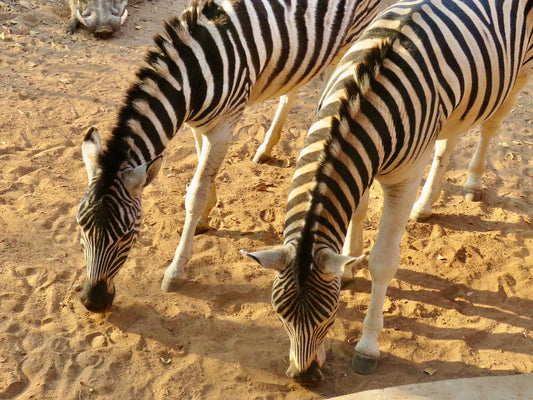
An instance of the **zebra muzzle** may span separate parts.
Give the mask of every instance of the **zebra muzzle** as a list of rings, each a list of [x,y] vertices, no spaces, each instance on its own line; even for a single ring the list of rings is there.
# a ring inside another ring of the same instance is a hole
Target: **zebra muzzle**
[[[80,295],[80,299],[88,311],[95,312],[104,312],[110,308],[114,300],[115,290],[113,285],[111,291],[108,290],[108,286],[105,280],[99,282],[92,287],[86,279],[84,287]]]
[[[286,372],[287,376],[293,379],[297,382],[304,386],[309,386],[314,385],[318,383],[323,380],[323,375],[320,369],[319,365],[317,361],[314,361],[306,371],[299,371],[292,363]]]

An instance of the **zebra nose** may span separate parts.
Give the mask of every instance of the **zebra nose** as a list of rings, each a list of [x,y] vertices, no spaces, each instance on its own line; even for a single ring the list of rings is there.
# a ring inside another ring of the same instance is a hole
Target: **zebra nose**
[[[288,377],[292,378],[299,383],[304,386],[309,386],[314,385],[322,381],[323,377],[322,373],[318,364],[315,360],[306,371],[299,371],[292,363],[289,367],[286,373]]]
[[[114,288],[110,293],[107,289],[107,285],[105,281],[100,281],[95,286],[91,286],[86,279],[85,285],[80,295],[80,299],[86,308],[88,310],[92,312],[103,312],[110,308],[114,298],[115,292]]]

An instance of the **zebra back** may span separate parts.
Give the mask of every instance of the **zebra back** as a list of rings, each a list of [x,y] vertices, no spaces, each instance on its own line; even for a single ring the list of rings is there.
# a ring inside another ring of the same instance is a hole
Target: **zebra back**
[[[245,0],[226,1],[200,0],[191,2],[181,15],[168,21],[163,32],[155,37],[155,47],[146,56],[146,65],[138,71],[136,81],[128,90],[115,127],[100,160],[103,172],[97,192],[101,192],[111,184],[119,168],[129,163],[132,167],[148,162],[161,154],[183,122],[206,131],[223,119],[238,118],[246,105],[286,93],[303,85],[316,76],[352,38],[359,34],[377,12],[379,0],[295,1],[285,3]]]
[[[297,162],[288,200],[284,234],[286,244],[296,241],[321,243],[340,252],[350,218],[362,195],[375,178],[387,181],[401,180],[409,169],[434,142],[438,135],[464,131],[490,118],[508,97],[519,76],[530,70],[532,63],[532,2],[515,0],[475,2],[475,1],[401,1],[383,13],[365,32],[340,61],[323,94],[316,117]]]

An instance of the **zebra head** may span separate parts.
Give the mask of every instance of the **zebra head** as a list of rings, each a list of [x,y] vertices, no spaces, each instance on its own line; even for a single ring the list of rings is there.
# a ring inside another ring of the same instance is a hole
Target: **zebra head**
[[[99,133],[95,128],[91,128],[85,137],[82,147],[82,153],[88,176],[89,187],[79,206],[77,217],[77,221],[81,228],[81,238],[87,269],[87,276],[84,288],[80,296],[81,301],[89,311],[102,312],[108,309],[113,302],[115,291],[113,279],[126,260],[129,252],[137,237],[141,224],[142,213],[141,200],[142,189],[154,179],[161,166],[162,158],[158,157],[149,163],[135,167],[121,167],[109,186],[102,188],[102,159],[103,149]]]
[[[362,258],[356,258],[340,255],[328,248],[323,248],[311,257],[298,255],[298,251],[290,244],[280,248],[249,253],[241,251],[244,255],[249,257],[265,268],[274,269],[278,272],[274,282],[271,301],[276,314],[282,322],[289,336],[290,342],[290,364],[286,374],[303,385],[312,385],[322,380],[321,368],[326,358],[324,341],[328,331],[334,321],[338,308],[341,278],[345,268],[351,268],[353,264],[360,262]]]

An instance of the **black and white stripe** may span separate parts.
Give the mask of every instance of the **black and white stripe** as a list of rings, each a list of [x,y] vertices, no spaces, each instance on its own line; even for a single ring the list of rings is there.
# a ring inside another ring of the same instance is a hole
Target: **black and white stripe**
[[[297,163],[288,200],[284,232],[285,242],[282,248],[247,254],[262,265],[279,270],[273,286],[272,304],[288,331],[291,343],[289,375],[297,379],[315,381],[317,373],[310,374],[325,335],[337,312],[341,276],[356,260],[362,249],[344,241],[347,235],[361,239],[362,227],[354,217],[364,212],[368,190],[374,179],[379,180],[384,190],[384,206],[380,229],[369,259],[369,267],[373,282],[371,300],[352,366],[359,373],[370,373],[375,369],[379,355],[377,339],[383,325],[382,310],[386,289],[396,270],[399,258],[399,242],[411,210],[430,151],[437,140],[436,166],[440,177],[459,134],[481,123],[483,140],[490,139],[500,122],[510,110],[519,92],[533,74],[533,0],[403,0],[382,13],[352,46],[341,60],[326,87],[317,114]]]
[[[207,229],[207,217],[216,200],[214,179],[230,143],[233,128],[245,107],[249,104],[296,90],[318,75],[371,20],[377,12],[379,0],[302,0],[282,1],[252,0],[206,0],[191,2],[180,17],[172,19],[166,24],[164,32],[155,38],[155,47],[147,56],[146,65],[137,73],[137,81],[129,90],[110,138],[100,150],[85,157],[91,164],[87,168],[96,172],[80,208],[79,222],[91,220],[90,214],[105,206],[102,199],[115,196],[116,218],[115,222],[102,222],[101,226],[110,236],[109,247],[129,230],[114,231],[112,224],[120,225],[119,219],[140,218],[140,205],[131,206],[126,197],[114,189],[125,176],[138,177],[140,186],[145,185],[141,170],[149,171],[150,163],[160,155],[181,126],[186,122],[194,131],[199,158],[199,165],[188,191],[186,202],[187,213],[181,239],[172,264],[166,271],[162,288],[167,291],[175,290],[184,278],[183,268],[192,254],[193,232]],[[97,280],[109,280],[118,268],[110,269],[109,265],[88,265],[88,275]],[[103,245],[96,240],[90,240],[92,226],[81,225],[86,248]],[[100,142],[99,136],[94,133],[86,139],[92,143]]]
[[[141,226],[141,208],[140,199],[132,198],[124,185],[119,183],[113,187],[113,193],[98,201],[94,199],[84,199],[80,206],[78,214],[78,224],[84,228],[81,232],[81,241],[84,247],[86,263],[95,267],[87,271],[87,281],[94,286],[105,276],[111,278],[116,274],[126,259],[129,251],[137,236]],[[94,193],[88,193],[87,196],[94,196]],[[89,208],[90,204],[96,204],[96,206]],[[125,214],[125,210],[130,211]]]
[[[236,119],[246,105],[284,94],[307,83],[321,72],[361,26],[368,24],[376,11],[379,1],[318,0],[282,2],[274,1],[209,1],[192,2],[179,18],[172,19],[166,25],[164,33],[155,38],[156,48],[147,55],[147,66],[138,71],[138,81],[129,90],[103,161],[113,157],[113,164],[121,165],[125,161],[140,165],[161,154],[183,122],[193,127],[209,129],[224,119]],[[116,162],[116,147],[131,151]],[[113,175],[116,171],[106,171],[106,175]]]

